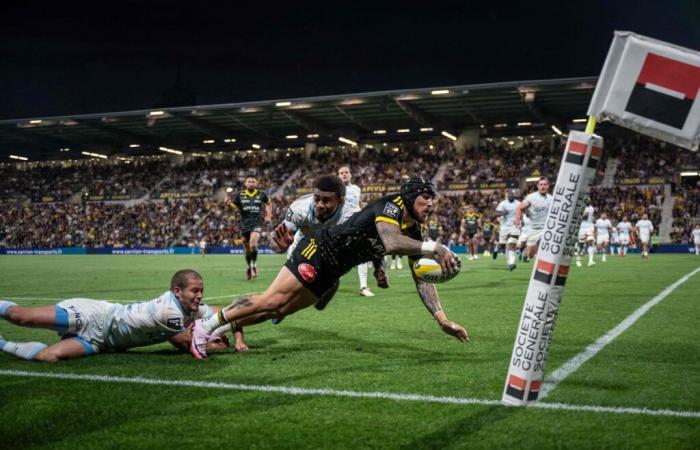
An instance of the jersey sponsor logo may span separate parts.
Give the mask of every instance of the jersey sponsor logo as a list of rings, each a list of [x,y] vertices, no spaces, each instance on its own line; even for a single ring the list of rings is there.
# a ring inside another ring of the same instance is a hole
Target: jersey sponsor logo
[[[286,214],[285,219],[286,220],[291,222],[293,218],[293,211],[290,209],[289,208]]]
[[[399,206],[393,203],[387,203],[384,208],[383,213],[385,216],[398,220],[401,209]]]
[[[310,283],[314,281],[317,275],[317,273],[313,266],[306,263],[302,263],[297,266],[297,269],[302,278],[308,283]]]
[[[167,325],[169,328],[176,329],[180,329],[181,327],[181,320],[178,316],[174,318],[168,318],[167,321]]]

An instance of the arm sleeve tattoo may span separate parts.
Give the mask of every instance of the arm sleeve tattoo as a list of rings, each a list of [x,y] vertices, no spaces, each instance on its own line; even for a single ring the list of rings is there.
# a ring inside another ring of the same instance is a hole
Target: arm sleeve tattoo
[[[422,242],[411,238],[402,234],[399,227],[392,224],[381,222],[377,222],[376,225],[378,233],[387,252],[387,253],[399,255],[421,255],[421,250]]]

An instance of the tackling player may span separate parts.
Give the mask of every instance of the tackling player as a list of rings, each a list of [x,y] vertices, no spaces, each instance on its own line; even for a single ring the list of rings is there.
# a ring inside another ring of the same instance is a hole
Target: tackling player
[[[289,259],[302,238],[313,230],[321,227],[344,223],[354,214],[360,211],[359,207],[344,202],[346,185],[339,178],[331,175],[327,175],[318,178],[314,183],[314,192],[300,197],[290,205],[285,216],[285,220],[274,229],[271,248],[280,254],[286,250]],[[378,282],[378,286],[382,288],[389,287],[381,260],[379,261],[375,270],[374,275]],[[336,283],[319,300],[314,306],[321,311],[332,298],[340,283]],[[272,318],[273,323],[277,325],[282,319],[280,318]]]
[[[248,176],[245,181],[244,186],[244,190],[238,193],[231,204],[237,208],[241,215],[242,223],[241,230],[247,266],[246,275],[248,279],[254,278],[258,276],[256,264],[258,252],[257,245],[261,231],[261,222],[271,223],[272,209],[270,201],[266,193],[256,189],[257,185],[257,179],[253,176]]]
[[[608,250],[610,239],[610,228],[612,228],[612,223],[607,219],[607,215],[604,211],[600,217],[595,223],[596,239],[596,244],[598,252],[602,254],[602,262],[606,262],[606,258]]]
[[[58,332],[61,342],[48,346],[39,342],[13,342],[0,339],[0,350],[26,360],[50,362],[91,355],[105,351],[117,351],[169,341],[181,351],[188,351],[191,335],[187,328],[195,319],[206,318],[218,312],[220,307],[211,307],[201,302],[204,288],[201,276],[193,270],[180,270],[172,277],[169,290],[153,300],[125,305],[83,298],[67,299],[54,306],[36,307],[22,307],[8,301],[0,301],[0,317],[18,326],[53,329]],[[229,346],[225,336],[217,331],[205,344],[208,350],[225,348]],[[236,350],[248,351],[241,332],[236,331]]]
[[[621,256],[625,257],[629,249],[630,241],[630,234],[632,229],[632,225],[628,220],[626,214],[619,223],[618,221],[617,227],[619,235],[619,240],[620,246]]]
[[[501,201],[497,206],[494,214],[501,217],[501,221],[499,235],[499,246],[506,249],[506,263],[508,270],[512,271],[516,266],[516,247],[518,243],[519,233],[517,227],[514,226],[515,212],[521,202],[515,198],[515,194],[512,190],[508,190],[506,199]]]
[[[361,200],[361,187],[351,183],[352,176],[349,165],[343,165],[338,170],[338,176],[345,185],[346,194],[345,195],[345,202],[351,206],[356,207],[358,211],[361,207],[365,206]],[[368,297],[372,297],[376,295],[367,287],[368,269],[368,263],[359,264],[357,268],[360,284],[360,295]]]
[[[432,212],[434,199],[437,194],[434,184],[419,177],[414,177],[402,185],[400,194],[392,194],[374,201],[343,224],[315,230],[303,238],[276,278],[264,293],[242,296],[219,313],[205,320],[196,320],[193,330],[193,339],[190,350],[197,359],[207,358],[206,344],[211,332],[228,323],[235,329],[270,318],[293,313],[314,303],[349,270],[360,263],[377,260],[388,253],[407,255],[413,260],[417,260],[422,254],[438,260],[445,274],[455,273],[458,263],[456,257],[446,246],[433,242],[423,242],[419,225],[425,223]],[[448,319],[441,306],[435,286],[417,278],[414,273],[414,280],[418,294],[425,306],[444,332],[462,341],[468,341],[468,334],[464,328]]]
[[[547,177],[541,177],[538,182],[536,191],[527,195],[517,208],[514,222],[515,226],[521,227],[523,214],[525,211],[532,221],[527,238],[527,258],[533,258],[536,254],[538,249],[538,245],[544,229],[547,214],[549,210],[552,200],[552,196],[548,193],[549,187],[549,182]]]
[[[649,259],[649,247],[651,235],[654,230],[652,222],[648,219],[648,215],[644,213],[641,220],[637,221],[635,227],[637,235],[641,244],[641,253],[642,259]]]

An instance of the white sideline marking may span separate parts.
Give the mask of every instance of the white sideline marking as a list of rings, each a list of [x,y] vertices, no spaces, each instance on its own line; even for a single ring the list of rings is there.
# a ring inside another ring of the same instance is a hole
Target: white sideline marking
[[[591,344],[583,351],[566,362],[545,379],[539,395],[539,399],[543,399],[565,379],[576,371],[583,364],[593,357],[612,341],[629,328],[651,308],[663,300],[677,288],[684,283],[691,277],[700,271],[700,266],[669,286],[660,293],[645,304],[640,307],[615,327],[599,338],[595,342]]]
[[[292,395],[309,395],[377,399],[399,401],[408,401],[447,404],[497,406],[512,408],[512,406],[506,406],[497,400],[426,395],[403,393],[351,391],[322,388],[306,388],[264,385],[252,385],[186,380],[155,379],[140,377],[129,377],[64,373],[37,372],[13,370],[0,370],[0,375],[22,377],[32,377],[67,380],[114,383],[173,386],[271,393],[276,393]],[[668,416],[700,419],[700,411],[679,411],[664,409],[657,409],[626,407],[615,407],[539,402],[528,406],[527,408],[603,413],[644,415],[651,416]]]

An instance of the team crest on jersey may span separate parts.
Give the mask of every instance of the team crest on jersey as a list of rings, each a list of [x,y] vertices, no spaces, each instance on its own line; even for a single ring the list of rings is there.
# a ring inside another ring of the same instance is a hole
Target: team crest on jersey
[[[394,219],[398,219],[401,209],[396,204],[392,203],[387,203],[384,208],[383,213],[385,215],[389,217]]]
[[[168,318],[167,321],[167,325],[169,328],[176,329],[180,329],[181,327],[181,320],[178,316],[174,318]]]
[[[290,207],[287,212],[285,217],[285,221],[286,220],[291,222],[293,218],[293,212]]]
[[[302,278],[308,283],[310,283],[314,281],[317,275],[317,273],[313,266],[306,263],[303,263],[298,265],[297,269]]]

